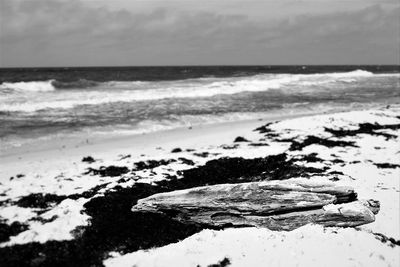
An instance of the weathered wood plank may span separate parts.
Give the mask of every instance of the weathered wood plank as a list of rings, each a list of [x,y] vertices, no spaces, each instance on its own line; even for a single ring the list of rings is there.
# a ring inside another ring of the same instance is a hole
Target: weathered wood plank
[[[200,187],[158,194],[140,200],[131,210],[136,211],[143,211],[162,212],[180,221],[195,222],[212,226],[250,226],[265,227],[275,230],[292,230],[308,223],[316,223],[331,226],[356,226],[374,221],[374,214],[379,210],[379,206],[374,202],[364,202],[354,201],[357,195],[352,188],[336,186],[335,184],[313,183],[303,179],[292,179],[284,181],[271,181],[236,184],[223,184]]]

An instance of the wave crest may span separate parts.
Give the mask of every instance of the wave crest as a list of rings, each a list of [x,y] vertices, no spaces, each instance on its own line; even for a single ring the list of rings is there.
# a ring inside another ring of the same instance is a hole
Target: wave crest
[[[0,89],[7,90],[23,91],[34,92],[44,92],[53,91],[57,89],[77,89],[88,88],[97,86],[102,83],[94,81],[84,79],[80,79],[75,81],[60,81],[53,79],[46,81],[40,81],[18,82],[5,82],[0,85]]]
[[[367,77],[375,75],[374,73],[367,71],[359,69],[358,70],[347,72],[327,73],[329,74],[326,74],[335,78],[356,77]],[[379,75],[378,73],[377,75]]]
[[[362,70],[356,70],[351,72],[335,73],[301,74],[261,74],[253,76],[242,77],[187,79],[189,80],[148,82],[132,81],[112,81],[100,83],[86,80],[81,80],[64,84],[54,80],[42,82],[3,83],[0,88],[11,87],[17,90],[36,91],[54,91],[56,87],[73,88],[79,86],[94,87],[90,90],[60,90],[55,94],[41,93],[34,97],[30,95],[13,97],[11,94],[0,103],[0,111],[15,112],[34,112],[46,109],[70,109],[78,106],[89,105],[97,105],[120,102],[151,101],[165,99],[200,98],[206,98],[221,95],[230,95],[249,92],[261,92],[278,90],[286,94],[294,94],[316,92],[323,90],[328,87],[332,90],[344,88],[344,84],[362,81],[366,78],[383,76],[400,77],[399,73],[385,74],[375,74]]]
[[[97,86],[102,83],[94,81],[84,79],[80,79],[76,81],[67,81],[67,82],[55,80],[52,81],[52,84],[55,88],[60,89],[75,89],[88,88]]]
[[[47,81],[41,81],[21,82],[13,82],[15,83],[9,82],[5,82],[0,85],[0,89],[21,91],[38,92],[40,92],[53,91],[57,89],[52,84],[54,80],[51,80]]]

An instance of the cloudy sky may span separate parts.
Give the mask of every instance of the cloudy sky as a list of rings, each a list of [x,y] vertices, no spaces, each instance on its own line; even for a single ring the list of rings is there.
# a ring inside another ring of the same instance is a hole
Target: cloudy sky
[[[400,1],[395,0],[237,0],[36,0],[0,0],[0,67],[65,66],[185,65],[280,64],[399,64],[400,58],[399,44],[400,12]]]

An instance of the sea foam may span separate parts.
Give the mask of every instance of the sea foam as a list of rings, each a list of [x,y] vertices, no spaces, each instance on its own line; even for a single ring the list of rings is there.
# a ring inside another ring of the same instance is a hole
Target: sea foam
[[[125,88],[131,88],[137,86],[143,86],[163,82],[123,81],[112,81],[103,83],[99,82],[82,79],[75,81],[66,82],[53,79],[52,80],[42,81],[16,82],[4,82],[0,85],[0,89],[8,89],[20,91],[40,92],[53,91],[57,89],[62,89],[73,88],[75,89],[92,87],[96,86],[110,88],[110,87]],[[324,77],[327,78],[332,78],[365,77],[376,75],[371,72],[360,70],[356,70],[351,72],[335,73],[307,74],[261,74],[251,77],[241,77],[237,83],[240,86],[244,85],[249,87],[243,88],[252,91],[256,91],[261,89],[254,89],[252,86],[260,85],[259,82],[266,83],[265,85],[269,88],[277,88],[284,83],[296,81],[300,79],[308,79]],[[237,80],[237,76],[232,78],[205,78],[191,79],[191,81],[195,80],[200,81],[212,81],[217,81],[209,86],[213,88],[228,86],[236,85],[229,83],[230,79]],[[237,90],[231,90],[232,93],[236,93]],[[207,95],[213,95],[213,93],[204,93]]]
[[[83,105],[96,105],[120,102],[151,101],[164,99],[183,98],[206,98],[221,95],[230,95],[248,92],[261,92],[271,90],[280,90],[284,92],[307,90],[316,91],[320,90],[319,85],[329,83],[350,83],[361,79],[383,75],[361,70],[351,71],[352,72],[336,73],[302,74],[262,74],[244,77],[237,77],[197,79],[170,81],[155,81],[151,82],[131,81],[113,81],[93,84],[93,82],[83,81],[75,84],[85,86],[90,86],[91,90],[73,90],[63,89],[57,90],[54,85],[58,83],[53,80],[40,82],[2,83],[0,88],[10,88],[20,91],[38,92],[38,97],[13,98],[10,95],[6,101],[0,101],[0,111],[7,112],[33,112],[46,109],[69,109]],[[39,96],[55,90],[58,93]],[[398,74],[388,74],[398,76]]]
[[[0,89],[9,89],[19,91],[40,92],[52,91],[56,90],[52,83],[55,80],[49,80],[47,81],[40,81],[20,82],[15,82],[13,83],[9,82],[5,82],[0,85]]]

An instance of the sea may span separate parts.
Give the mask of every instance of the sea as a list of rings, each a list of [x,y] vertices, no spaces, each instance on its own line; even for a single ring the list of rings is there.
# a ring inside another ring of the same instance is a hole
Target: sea
[[[68,68],[0,68],[0,152],[34,142],[48,140],[55,137],[87,135],[92,136],[107,136],[140,134],[177,128],[216,123],[265,118],[272,114],[294,114],[318,112],[329,112],[333,110],[366,108],[384,104],[399,103],[400,95],[400,66],[350,66],[193,66],[137,67],[90,67]]]

